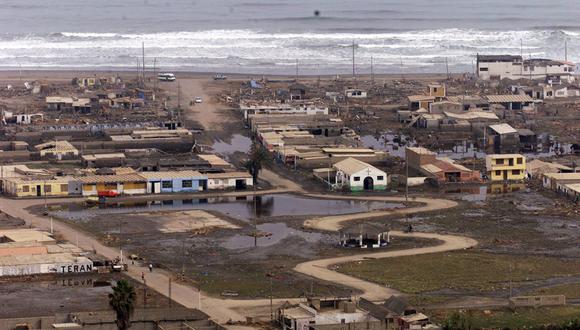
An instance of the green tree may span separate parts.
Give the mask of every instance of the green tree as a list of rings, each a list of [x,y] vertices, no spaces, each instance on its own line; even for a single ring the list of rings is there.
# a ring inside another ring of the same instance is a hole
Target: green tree
[[[116,313],[117,321],[116,319],[117,326],[119,330],[127,330],[131,325],[130,319],[134,311],[136,298],[136,294],[132,285],[126,279],[122,279],[117,282],[116,286],[113,286],[113,293],[109,293],[109,304]]]
[[[470,311],[466,316],[466,314],[454,312],[446,319],[444,324],[443,329],[448,330],[469,330],[474,329],[471,319],[472,319]]]
[[[260,143],[254,142],[251,147],[249,155],[249,159],[245,162],[245,166],[253,177],[254,185],[256,185],[258,180],[259,174],[264,165],[265,165],[271,161],[270,156],[268,152]]]

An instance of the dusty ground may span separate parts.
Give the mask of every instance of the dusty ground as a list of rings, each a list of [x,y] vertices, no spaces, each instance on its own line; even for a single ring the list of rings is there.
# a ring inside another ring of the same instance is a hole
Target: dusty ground
[[[167,298],[163,297],[153,290],[147,290],[139,283],[119,274],[88,274],[90,275],[58,276],[50,275],[46,276],[10,279],[0,279],[0,318],[53,315],[57,313],[66,313],[88,311],[109,310],[108,294],[112,292],[111,286],[117,280],[123,278],[128,279],[135,288],[137,294],[136,307],[166,307],[170,305]]]

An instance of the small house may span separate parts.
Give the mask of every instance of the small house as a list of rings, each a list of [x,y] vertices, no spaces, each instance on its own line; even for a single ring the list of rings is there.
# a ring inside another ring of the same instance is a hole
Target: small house
[[[421,147],[407,147],[405,151],[406,162],[411,169],[434,180],[438,183],[469,182],[476,182],[480,180],[480,175],[478,171],[471,170],[462,165],[456,163],[452,160],[446,157],[437,157],[436,153],[425,148]]]
[[[429,109],[431,103],[435,102],[436,98],[435,96],[417,95],[412,95],[408,96],[409,109],[413,111],[423,108],[424,109]]]
[[[199,172],[190,170],[183,171],[170,171],[148,172],[142,172],[138,174],[147,180],[147,193],[155,194],[164,193],[196,192],[206,190],[207,188],[207,177]]]
[[[209,190],[222,189],[229,189],[242,190],[247,188],[253,186],[253,178],[249,173],[245,172],[226,172],[222,173],[209,173],[205,174],[207,177],[207,187]]]
[[[53,158],[58,160],[67,159],[78,157],[79,153],[78,149],[74,147],[70,142],[62,140],[64,141],[51,141],[34,146],[36,150],[39,151],[41,158]]]
[[[490,181],[520,181],[525,179],[526,175],[526,157],[520,154],[494,154],[486,156],[486,168]]]
[[[443,83],[430,83],[432,84],[428,84],[429,94],[431,96],[441,99],[446,97],[446,85]]]
[[[305,85],[297,83],[293,83],[289,88],[290,96],[290,100],[302,100],[306,99],[307,88]]]
[[[493,146],[496,151],[502,150],[515,152],[519,151],[520,143],[520,137],[518,131],[514,128],[508,124],[502,123],[488,126],[487,131],[487,146]]]
[[[580,184],[580,173],[544,173],[542,179],[543,187],[549,189],[556,191],[562,191],[564,185],[571,184]]]
[[[464,112],[462,104],[458,102],[444,101],[440,101],[438,102],[434,102],[429,105],[429,113],[434,114],[441,114],[445,112],[456,113],[460,113]]]
[[[3,191],[10,196],[19,197],[61,197],[68,196],[69,192],[68,183],[70,179],[65,177],[47,178],[38,178],[16,177],[3,180]]]
[[[45,100],[46,106],[47,106],[47,110],[52,111],[72,111],[73,107],[73,98],[71,97],[51,96],[47,96]]]
[[[503,106],[507,110],[519,110],[534,109],[534,100],[530,96],[526,95],[518,95],[508,94],[506,95],[487,95],[486,97],[490,105],[497,104]]]
[[[336,180],[335,180],[337,187],[348,187],[351,191],[374,190],[385,190],[387,185],[387,175],[386,173],[371,165],[350,157],[332,165],[335,170],[336,168]]]
[[[96,196],[100,193],[110,193],[131,195],[140,194],[145,194],[147,191],[147,181],[144,177],[134,173],[127,174],[99,175],[93,175],[78,177],[75,180],[81,184],[82,188],[82,196]]]
[[[347,89],[345,92],[346,97],[349,98],[367,98],[367,92],[363,90],[357,89]]]

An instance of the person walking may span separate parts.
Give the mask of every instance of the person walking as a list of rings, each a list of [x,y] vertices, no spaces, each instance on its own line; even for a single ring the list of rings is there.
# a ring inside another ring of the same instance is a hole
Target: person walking
[[[150,272],[152,272],[153,266],[150,262],[149,267]]]

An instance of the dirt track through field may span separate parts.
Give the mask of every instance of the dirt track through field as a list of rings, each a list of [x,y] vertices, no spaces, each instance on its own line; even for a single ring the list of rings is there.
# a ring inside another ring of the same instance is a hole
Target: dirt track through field
[[[328,267],[338,264],[358,261],[371,258],[383,258],[398,257],[465,249],[477,245],[475,240],[460,236],[425,233],[415,233],[409,234],[393,231],[390,236],[395,237],[401,236],[434,239],[441,241],[440,245],[429,247],[361,254],[351,256],[314,260],[299,264],[293,269],[300,273],[322,280],[357,289],[363,292],[362,296],[371,300],[384,300],[398,291],[336,272]],[[215,298],[205,295],[190,285],[172,282],[171,298],[177,303],[193,308],[198,308],[207,313],[215,320],[222,323],[232,320],[241,321],[245,320],[245,311],[263,308],[269,305],[270,299],[243,300]],[[454,207],[456,203],[448,200],[424,198],[415,198],[410,201],[423,205],[401,209],[378,211],[337,216],[318,217],[304,221],[305,228],[327,231],[338,231],[345,222],[398,214],[406,214],[432,211]],[[94,250],[105,257],[113,259],[122,253],[117,249],[105,246],[94,237],[88,235],[69,225],[55,221],[54,229],[71,242],[79,241],[79,246],[87,250]],[[23,219],[26,223],[45,230],[50,228],[49,218],[30,213],[25,208],[30,206],[42,204],[43,200],[13,200],[1,198],[0,209],[11,216]],[[145,274],[146,284],[160,293],[168,297],[170,279],[174,278],[174,274],[160,269],[150,273],[144,265],[130,265],[127,275],[141,282],[141,274]],[[350,199],[393,202],[403,202],[405,197],[360,197],[308,194],[307,197],[341,199]],[[277,184],[285,183],[286,187],[295,188],[291,181],[278,178]],[[275,299],[274,303],[278,305],[288,300],[296,302],[298,299]],[[71,199],[50,200],[50,202],[72,201]],[[267,176],[276,175],[271,172]]]

